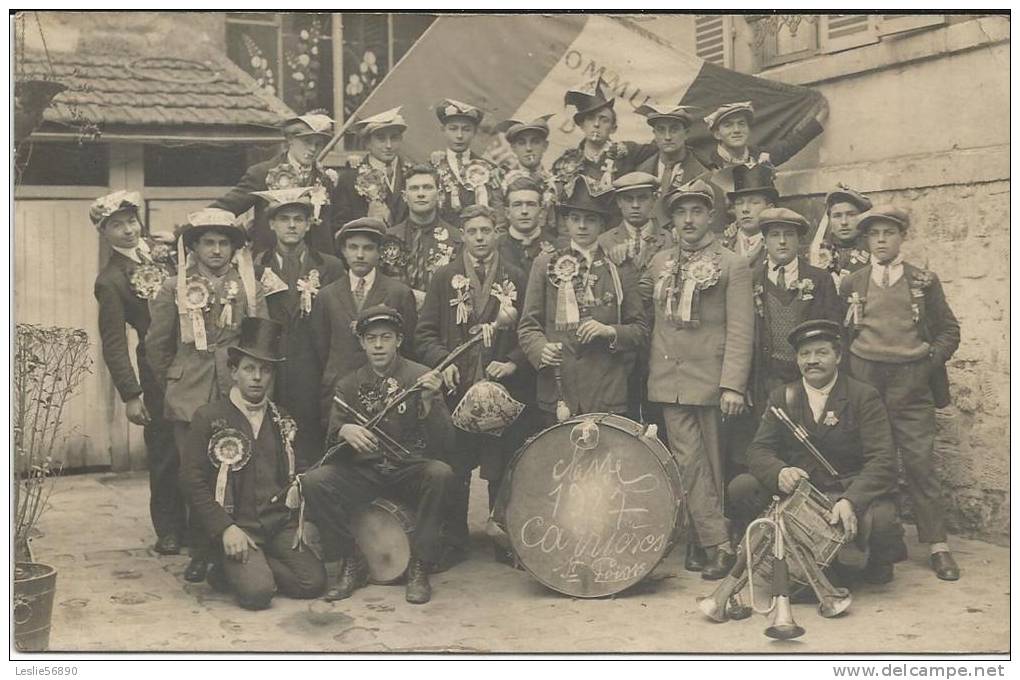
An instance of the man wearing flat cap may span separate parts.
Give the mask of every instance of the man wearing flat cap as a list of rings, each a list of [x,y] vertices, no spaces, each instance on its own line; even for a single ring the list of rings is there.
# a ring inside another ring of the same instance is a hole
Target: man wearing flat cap
[[[322,563],[312,550],[301,544],[299,510],[286,506],[286,491],[300,469],[293,447],[299,426],[286,410],[269,398],[273,375],[285,359],[283,352],[284,325],[268,319],[246,318],[241,322],[238,340],[227,349],[232,386],[228,394],[196,409],[184,448],[183,486],[193,517],[214,546],[210,556],[215,564],[208,577],[214,587],[232,592],[242,608],[256,610],[268,608],[275,593],[302,599],[318,597],[326,587],[326,573]]]
[[[722,244],[745,259],[752,268],[759,266],[765,256],[764,237],[757,218],[764,209],[774,208],[780,196],[774,184],[774,170],[771,165],[764,163],[750,167],[739,165],[732,168],[733,190],[726,193],[734,220],[722,233]]]
[[[404,197],[405,178],[411,165],[399,155],[407,125],[400,113],[401,106],[366,118],[358,123],[355,130],[364,142],[367,152],[357,167],[341,170],[337,191],[336,220],[339,225],[366,216],[382,219],[387,225],[395,225],[407,218],[407,207]]]
[[[335,394],[347,407],[334,403],[329,422],[329,440],[335,444],[326,462],[300,477],[300,487],[310,515],[320,530],[325,562],[343,561],[335,584],[327,591],[326,600],[341,600],[368,583],[368,567],[351,531],[351,517],[381,495],[394,496],[411,508],[415,523],[407,574],[406,601],[419,605],[431,600],[428,570],[440,560],[442,512],[453,477],[450,467],[439,459],[453,446],[454,433],[449,412],[441,394],[442,380],[438,373],[397,354],[406,324],[397,311],[381,304],[363,309],[358,315],[355,330],[369,362],[337,382]],[[386,413],[375,428],[364,427],[358,415],[368,420],[383,412],[384,405],[397,393],[416,386],[420,388]]]
[[[181,533],[184,527],[184,508],[178,486],[178,456],[174,441],[172,424],[165,419],[163,389],[158,383],[146,358],[145,339],[150,323],[148,303],[159,291],[163,282],[173,271],[168,266],[170,248],[165,245],[150,245],[141,235],[140,213],[143,203],[139,192],[118,191],[96,199],[90,208],[89,215],[100,236],[111,248],[109,260],[96,278],[94,292],[99,308],[98,322],[103,358],[130,422],[143,427],[150,484],[150,516],[157,538],[154,549],[161,554],[179,554]],[[128,325],[135,331],[138,341],[136,352],[137,373],[132,363],[128,347]],[[166,253],[161,258],[157,249]]]
[[[822,318],[803,322],[791,330],[787,341],[795,352],[800,378],[772,389],[767,405],[781,410],[790,420],[803,427],[826,460],[839,474],[835,479],[799,441],[772,410],[766,410],[747,455],[749,473],[739,475],[729,483],[729,504],[737,520],[744,526],[760,515],[769,504],[774,493],[786,497],[805,479],[834,503],[828,522],[840,528],[850,542],[837,556],[837,563],[856,569],[864,568],[862,578],[873,583],[887,583],[893,579],[893,564],[906,558],[903,530],[898,520],[895,501],[897,468],[889,419],[879,393],[872,387],[840,372],[842,327],[837,323]]]
[[[647,398],[662,405],[670,449],[680,468],[692,522],[685,566],[690,570],[702,570],[703,579],[722,579],[736,560],[723,514],[724,472],[720,431],[722,419],[737,416],[747,410],[746,398],[752,353],[753,319],[751,292],[751,271],[744,260],[722,246],[711,229],[714,193],[706,182],[697,180],[671,191],[664,200],[672,215],[676,246],[658,253],[642,276],[640,287],[643,299],[654,308]]]
[[[306,241],[313,211],[308,188],[255,192],[267,202],[264,213],[275,236],[275,249],[257,255],[255,269],[265,294],[270,317],[284,325],[283,349],[287,360],[277,372],[274,384],[274,399],[292,414],[298,425],[298,437],[295,444],[298,457],[304,461],[317,459],[323,449],[324,433],[317,401],[308,397],[308,388],[319,383],[321,372],[313,345],[310,319],[314,301],[322,288],[345,275],[343,263],[334,256],[319,252],[307,246]]]
[[[838,286],[842,279],[870,263],[870,254],[864,239],[858,229],[858,219],[861,214],[871,209],[873,203],[866,196],[844,185],[840,184],[837,188],[827,194],[825,199],[827,223],[827,233],[816,235],[817,248],[812,248],[812,263],[831,272],[834,280]]]
[[[190,214],[178,237],[178,273],[166,279],[149,306],[151,321],[145,340],[146,355],[157,380],[165,389],[165,417],[173,423],[175,441],[179,455],[183,458],[189,425],[197,408],[227,395],[231,386],[227,348],[236,342],[243,319],[254,316],[269,318],[263,291],[250,270],[236,268],[231,264],[234,253],[246,244],[246,232],[229,211],[207,208]],[[207,547],[200,532],[191,527],[190,536],[191,562],[183,575],[187,581],[197,582],[204,579],[207,566]],[[191,265],[186,264],[186,251],[192,255]]]
[[[502,212],[502,184],[501,171],[495,164],[472,151],[471,146],[484,116],[483,111],[477,107],[454,99],[444,99],[434,108],[447,144],[445,149],[432,152],[430,162],[439,177],[440,203],[440,212],[442,219],[459,227],[460,211],[471,205],[482,204]]]
[[[788,160],[809,141],[822,132],[822,123],[828,114],[827,105],[821,105],[814,119],[793,134],[766,149],[751,144],[755,111],[751,101],[728,103],[721,105],[704,118],[704,122],[717,142],[717,146],[705,160],[704,164],[712,170],[719,170],[736,165],[754,165],[767,162],[777,167]]]
[[[210,207],[226,210],[238,216],[255,207],[255,215],[252,236],[255,251],[264,251],[273,247],[273,234],[263,213],[264,207],[254,192],[310,186],[313,209],[312,222],[307,239],[308,245],[320,252],[332,253],[334,228],[333,214],[338,176],[334,170],[322,168],[316,160],[320,152],[332,138],[334,121],[322,111],[311,111],[306,114],[285,120],[281,125],[285,141],[285,149],[271,159],[251,166],[233,189],[212,203]]]
[[[554,114],[545,114],[527,123],[511,119],[500,123],[496,130],[503,132],[518,163],[517,168],[505,168],[503,174],[503,185],[504,203],[509,214],[510,209],[508,196],[511,184],[523,176],[529,178],[540,187],[540,209],[539,222],[546,233],[557,234],[557,228],[555,204],[560,189],[553,174],[544,168],[542,161],[548,146],[549,120]],[[507,221],[513,218],[507,213]]]
[[[947,302],[940,281],[934,273],[905,262],[901,250],[910,222],[907,212],[892,205],[880,205],[862,214],[857,224],[869,247],[872,262],[843,279],[839,293],[849,305],[845,320],[850,333],[850,372],[854,377],[875,387],[883,398],[890,417],[894,442],[903,461],[920,542],[929,544],[931,566],[940,580],[958,580],[960,572],[948,547],[943,515],[941,484],[934,465],[935,410],[950,404],[948,378],[945,364],[960,345],[960,326]]]
[[[338,381],[362,366],[367,359],[354,331],[355,322],[361,310],[380,305],[385,305],[398,311],[405,325],[402,334],[404,341],[400,349],[402,356],[413,357],[413,333],[418,319],[414,295],[409,286],[380,272],[381,249],[385,241],[385,225],[380,219],[365,217],[346,223],[337,234],[337,248],[346,263],[347,273],[321,288],[314,301],[309,322],[319,373],[318,378],[304,386],[306,390],[319,388],[320,412],[325,419],[331,410],[331,399]]]

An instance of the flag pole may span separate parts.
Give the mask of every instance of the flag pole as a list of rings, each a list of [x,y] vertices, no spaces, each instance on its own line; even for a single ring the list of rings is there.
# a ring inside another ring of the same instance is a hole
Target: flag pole
[[[443,17],[439,16],[422,34],[418,39],[390,69],[379,83],[336,132],[330,141],[325,145],[316,158],[316,163],[320,163],[339,141],[351,126],[367,103],[371,100],[372,94],[384,85],[387,80],[413,51],[417,46]],[[345,83],[341,82],[340,87],[345,87]],[[339,79],[343,80],[342,72]],[[339,46],[334,45],[334,50]]]

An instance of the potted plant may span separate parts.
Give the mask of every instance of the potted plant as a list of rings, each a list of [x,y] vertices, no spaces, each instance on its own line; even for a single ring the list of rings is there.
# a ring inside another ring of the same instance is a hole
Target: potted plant
[[[12,409],[14,444],[13,472],[15,568],[12,608],[15,627],[15,646],[20,651],[42,651],[47,650],[57,569],[35,561],[32,554],[31,539],[39,518],[45,510],[62,464],[53,457],[63,442],[62,427],[65,404],[91,369],[88,334],[83,330],[20,324],[16,324]]]

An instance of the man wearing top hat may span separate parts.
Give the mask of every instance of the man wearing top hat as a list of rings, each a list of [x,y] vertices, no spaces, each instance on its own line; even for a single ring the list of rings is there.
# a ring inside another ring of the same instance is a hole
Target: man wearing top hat
[[[452,261],[461,250],[462,242],[460,231],[456,224],[459,219],[448,222],[441,216],[440,201],[442,193],[440,175],[431,164],[418,164],[409,169],[406,176],[405,198],[409,209],[407,220],[387,228],[380,267],[389,276],[401,280],[414,290],[419,306],[423,301],[432,276],[438,269]]]
[[[510,207],[506,201],[509,193],[510,185],[523,176],[529,178],[539,186],[541,199],[539,221],[543,230],[553,234],[557,233],[555,202],[560,189],[553,174],[542,166],[542,161],[548,146],[549,120],[554,114],[546,114],[527,122],[510,119],[500,123],[496,130],[503,132],[518,163],[518,167],[503,169],[503,190],[506,208],[509,213]],[[507,220],[511,219],[508,213]]]
[[[825,200],[827,221],[827,234],[816,234],[815,241],[819,242],[819,247],[812,252],[813,260],[818,266],[831,272],[837,285],[848,275],[869,264],[870,256],[865,240],[859,232],[857,223],[860,215],[872,208],[872,202],[865,195],[841,184],[837,188],[827,194]]]
[[[461,218],[465,247],[463,253],[433,276],[415,333],[415,349],[423,364],[434,367],[447,358],[453,350],[471,338],[473,333],[483,332],[483,345],[476,345],[443,371],[443,379],[447,389],[447,403],[453,411],[470,387],[484,380],[501,383],[518,401],[533,402],[534,394],[526,391],[534,382],[526,357],[518,344],[516,323],[523,305],[527,278],[524,272],[502,258],[496,247],[496,214],[489,208],[477,204],[464,209]],[[458,430],[456,446],[445,458],[456,474],[446,518],[447,538],[453,553],[465,554],[469,537],[467,519],[471,471],[481,465],[481,477],[489,483],[489,511],[493,508],[508,459],[530,433],[526,418],[520,417],[498,436]],[[496,321],[501,309],[515,309],[513,324],[497,328]],[[497,548],[497,559],[508,560],[502,549]]]
[[[850,332],[850,372],[854,377],[875,387],[886,405],[892,427],[893,439],[904,465],[920,542],[929,544],[930,564],[940,580],[958,580],[960,571],[948,547],[943,515],[941,484],[934,465],[935,410],[950,404],[948,378],[945,364],[960,345],[960,325],[947,302],[940,281],[934,273],[905,262],[901,250],[909,225],[909,214],[893,205],[880,205],[861,215],[857,225],[868,243],[872,262],[844,278],[839,292],[849,306],[845,320]]]
[[[301,476],[300,486],[309,512],[320,530],[325,562],[343,561],[337,580],[327,593],[326,600],[344,599],[368,582],[366,562],[351,533],[351,516],[380,495],[393,495],[413,509],[415,523],[406,588],[406,601],[415,604],[427,603],[431,597],[428,569],[440,561],[442,513],[453,477],[450,467],[439,459],[453,446],[454,434],[448,410],[441,395],[442,379],[438,373],[398,355],[405,323],[396,310],[382,305],[364,308],[358,315],[356,331],[369,362],[337,382],[335,395],[367,419],[376,416],[391,397],[406,388],[421,387],[384,416],[376,429],[365,428],[351,413],[335,403],[329,420],[329,440],[337,443],[326,462]]]
[[[749,472],[739,475],[729,483],[729,505],[743,526],[763,513],[774,494],[785,496],[793,492],[800,480],[806,479],[834,502],[828,522],[842,529],[848,539],[867,556],[866,561],[846,559],[860,553],[843,548],[836,561],[849,567],[864,567],[863,579],[876,583],[886,583],[893,579],[893,564],[907,556],[896,508],[896,460],[888,414],[876,389],[840,372],[842,327],[838,323],[823,319],[807,320],[792,329],[787,340],[795,352],[799,377],[772,389],[767,403],[782,410],[794,422],[802,426],[830,465],[840,474],[838,479],[832,477],[771,410],[765,411],[747,455]]]
[[[799,130],[766,149],[751,144],[755,112],[751,101],[722,104],[703,119],[717,144],[715,148],[703,162],[710,170],[719,170],[736,165],[752,166],[761,163],[768,163],[777,167],[788,160],[806,143],[822,131],[822,123],[828,114],[827,104],[821,107],[815,117]]]
[[[471,150],[471,144],[475,137],[484,115],[483,111],[476,106],[452,99],[444,99],[434,108],[447,144],[445,149],[432,152],[429,160],[438,175],[440,196],[439,208],[442,219],[459,227],[459,214],[463,208],[476,204],[484,204],[502,213],[501,172],[496,165]]]
[[[173,425],[175,442],[179,455],[183,456],[185,439],[194,413],[198,407],[221,398],[228,393],[231,385],[227,348],[237,340],[242,320],[250,316],[269,317],[263,292],[252,271],[240,271],[231,264],[234,253],[245,246],[246,233],[229,211],[207,208],[191,214],[179,235],[177,275],[167,278],[149,306],[151,321],[145,340],[146,356],[157,380],[165,389],[164,415]],[[199,532],[192,530],[190,547],[192,559],[184,575],[186,580],[197,582],[204,578],[206,570],[206,547]],[[191,254],[192,262],[186,265],[185,250]]]
[[[765,256],[764,237],[758,223],[758,215],[767,208],[774,208],[780,196],[774,185],[774,170],[767,162],[750,167],[740,165],[733,167],[732,172],[734,186],[732,191],[726,193],[735,220],[724,229],[721,240],[723,245],[745,259],[752,268],[759,266]]]
[[[298,511],[286,506],[286,492],[299,468],[294,449],[298,423],[281,407],[269,399],[273,375],[282,361],[284,325],[268,319],[246,318],[241,323],[238,341],[227,348],[232,386],[227,394],[196,409],[184,446],[182,482],[193,518],[212,542],[214,566],[208,577],[214,586],[233,592],[241,608],[257,610],[267,608],[276,591],[293,598],[315,598],[325,589],[326,573],[319,557],[300,541]]]
[[[406,174],[411,165],[399,155],[407,126],[399,107],[390,110],[366,118],[358,123],[355,129],[365,144],[367,153],[356,167],[341,171],[337,187],[336,223],[340,225],[365,216],[377,218],[391,226],[407,218],[407,206],[404,200],[404,190]]]
[[[309,246],[321,252],[332,253],[334,228],[333,210],[338,176],[334,170],[322,168],[315,159],[332,137],[334,121],[322,111],[311,111],[304,115],[286,120],[282,125],[286,148],[271,159],[251,166],[234,188],[212,203],[210,207],[228,210],[237,217],[254,207],[255,215],[252,236],[256,252],[271,249],[273,245],[273,236],[263,212],[263,207],[253,192],[311,186],[311,199],[313,206],[312,224],[306,240]]]
[[[542,185],[531,177],[518,172],[512,174],[512,178],[505,188],[505,198],[507,225],[507,231],[498,235],[496,246],[501,258],[517,267],[527,276],[536,257],[543,252],[552,252],[560,239],[555,228],[556,218],[545,220],[544,214],[555,214],[555,200],[545,203],[549,198]]]
[[[287,360],[276,373],[274,385],[274,399],[293,415],[298,425],[298,435],[295,445],[298,457],[304,461],[317,459],[322,450],[324,435],[319,406],[315,398],[309,398],[309,388],[319,385],[321,373],[312,338],[311,313],[315,299],[323,287],[346,275],[342,262],[332,255],[318,252],[305,243],[311,223],[313,208],[306,188],[256,192],[268,202],[264,211],[275,237],[275,249],[256,255],[256,273],[265,294],[270,317],[285,326],[283,345]]]
[[[181,533],[184,526],[184,507],[179,492],[177,476],[179,466],[172,425],[164,415],[164,395],[146,358],[145,339],[150,323],[148,303],[159,291],[169,272],[166,264],[141,236],[139,213],[143,204],[139,192],[118,191],[95,200],[90,208],[89,215],[100,236],[111,248],[109,260],[96,278],[94,292],[99,308],[98,324],[103,358],[131,423],[144,427],[150,490],[150,516],[157,538],[154,549],[161,554],[179,554]],[[135,330],[138,342],[136,349],[137,374],[129,356],[127,326]]]
[[[744,260],[722,246],[711,229],[714,194],[708,183],[698,180],[670,192],[664,200],[672,215],[676,246],[658,253],[642,276],[640,286],[642,297],[655,307],[651,342],[648,387],[648,400],[662,404],[670,448],[681,469],[693,528],[688,547],[687,569],[702,570],[703,579],[722,579],[736,560],[723,514],[724,473],[720,431],[722,419],[737,416],[746,411],[746,398],[752,353],[753,323],[751,272]],[[698,546],[708,549],[707,560]]]
[[[380,219],[365,217],[346,223],[337,234],[337,249],[346,262],[348,272],[321,288],[313,303],[309,324],[319,369],[318,378],[304,385],[305,391],[318,389],[322,416],[327,417],[331,409],[331,399],[338,381],[362,366],[367,360],[354,329],[360,310],[379,305],[386,305],[398,311],[405,325],[402,332],[404,342],[400,350],[404,357],[413,357],[413,334],[418,319],[414,294],[407,285],[382,273],[379,268],[382,245],[385,239],[385,225]]]
[[[569,244],[551,253],[542,253],[535,260],[529,277],[523,312],[518,327],[519,342],[532,366],[538,371],[537,400],[543,424],[548,425],[571,416],[596,412],[626,413],[628,402],[627,383],[635,362],[635,354],[647,340],[647,327],[643,305],[637,290],[637,276],[631,266],[617,267],[597,241],[608,217],[607,195],[599,193],[594,181],[579,175],[573,181],[558,206],[570,237]]]

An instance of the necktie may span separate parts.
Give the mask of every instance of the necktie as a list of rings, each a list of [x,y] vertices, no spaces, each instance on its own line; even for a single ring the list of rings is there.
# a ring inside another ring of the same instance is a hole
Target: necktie
[[[144,253],[141,248],[136,248],[135,252],[137,261],[143,264],[147,264],[151,261]]]
[[[360,311],[363,305],[365,297],[365,280],[363,277],[359,277],[354,292],[354,296],[357,308]]]
[[[883,270],[882,275],[881,284],[883,288],[888,288],[890,285],[890,266],[886,265],[883,265]]]
[[[777,266],[777,275],[776,284],[779,289],[784,290],[786,289],[785,268],[784,266]]]
[[[487,273],[485,263],[481,262],[478,262],[475,267],[475,272],[479,282],[479,286],[484,286],[486,278]]]

